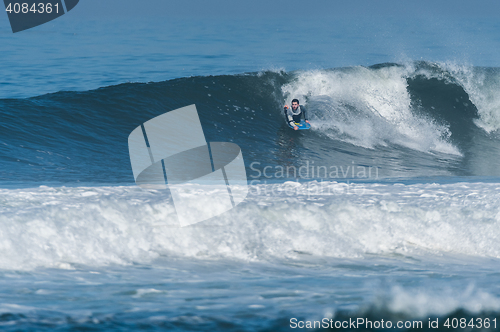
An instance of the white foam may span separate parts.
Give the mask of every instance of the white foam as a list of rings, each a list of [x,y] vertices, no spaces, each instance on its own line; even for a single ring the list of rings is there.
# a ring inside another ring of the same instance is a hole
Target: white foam
[[[456,184],[442,185],[424,184],[408,185],[320,183],[314,181],[300,184],[263,184],[251,186],[248,198],[233,210],[195,226],[180,228],[172,201],[168,194],[157,191],[147,192],[135,187],[59,188],[48,187],[32,189],[0,190],[0,269],[32,269],[38,267],[73,268],[78,264],[97,266],[116,264],[148,263],[161,256],[192,257],[211,260],[224,258],[259,261],[279,259],[297,259],[298,252],[327,257],[362,257],[367,254],[383,255],[396,253],[405,255],[450,253],[484,257],[500,257],[500,243],[497,238],[500,221],[499,205],[500,197],[499,184]]]
[[[297,98],[306,105],[315,124],[314,128],[321,131],[334,138],[367,148],[372,148],[394,144],[425,152],[439,152],[460,155],[460,151],[447,140],[450,135],[447,127],[436,124],[429,119],[417,116],[411,109],[411,99],[407,89],[407,83],[406,78],[414,73],[415,69],[411,64],[403,66],[392,66],[375,69],[360,67],[347,68],[333,71],[320,70],[300,72],[293,81],[282,88],[285,98]]]
[[[423,318],[448,315],[459,309],[463,309],[472,314],[477,314],[483,312],[500,310],[500,298],[477,288],[471,284],[468,287],[458,292],[456,288],[438,289],[405,289],[399,286],[393,287],[388,295],[386,295],[376,303],[376,306],[387,309],[393,313],[405,314],[411,317],[418,317]]]
[[[437,64],[443,69],[451,74],[454,79],[460,84],[468,95],[470,100],[476,107],[478,111],[479,118],[475,123],[487,132],[491,132],[500,129],[500,94],[497,92],[500,91],[500,71],[489,68],[474,67],[469,65],[450,62]]]

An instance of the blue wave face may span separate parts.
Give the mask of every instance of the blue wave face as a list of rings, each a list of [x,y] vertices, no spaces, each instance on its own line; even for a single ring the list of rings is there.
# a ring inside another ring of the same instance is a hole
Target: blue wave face
[[[2,135],[0,181],[5,184],[64,183],[99,183],[106,184],[133,183],[126,138],[134,128],[153,117],[190,104],[196,104],[207,141],[227,141],[237,143],[242,149],[249,178],[284,181],[291,178],[371,178],[366,173],[368,169],[377,170],[377,178],[433,176],[498,175],[498,130],[500,123],[496,105],[500,105],[496,92],[500,81],[499,69],[493,68],[472,68],[422,62],[402,65],[384,64],[371,67],[355,67],[313,71],[281,72],[267,72],[239,75],[193,77],[148,84],[123,84],[85,92],[62,92],[26,99],[0,99]],[[299,134],[285,125],[281,108],[293,98],[298,98],[307,110],[313,129]],[[303,173],[296,175],[302,166]]]

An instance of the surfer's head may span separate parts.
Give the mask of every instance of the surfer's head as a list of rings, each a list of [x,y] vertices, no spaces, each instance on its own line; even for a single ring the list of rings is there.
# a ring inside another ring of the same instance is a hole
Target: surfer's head
[[[295,111],[298,107],[299,105],[299,100],[297,99],[293,99],[292,102],[292,107]]]

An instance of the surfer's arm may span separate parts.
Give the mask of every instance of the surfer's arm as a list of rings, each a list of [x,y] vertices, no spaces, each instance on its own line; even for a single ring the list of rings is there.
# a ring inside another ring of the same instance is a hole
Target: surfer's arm
[[[284,109],[285,114],[285,118],[286,118],[290,126],[295,127],[295,122],[294,124],[293,118],[289,111],[289,109],[286,105]]]
[[[305,122],[306,121],[308,121],[306,113],[306,109],[305,108],[301,106],[301,110],[303,114]]]
[[[305,122],[309,123],[308,118],[307,120],[306,109],[302,107],[301,106],[301,110],[303,114]]]

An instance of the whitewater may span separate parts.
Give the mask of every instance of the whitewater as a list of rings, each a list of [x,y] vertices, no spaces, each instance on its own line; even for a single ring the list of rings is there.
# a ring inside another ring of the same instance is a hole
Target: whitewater
[[[208,259],[236,259],[245,262],[270,262],[275,260],[298,259],[304,255],[319,257],[354,258],[369,255],[391,256],[398,255],[408,256],[428,254],[457,254],[499,259],[500,251],[496,233],[500,220],[498,184],[485,183],[423,184],[377,184],[325,182],[313,181],[304,183],[292,182],[250,185],[250,194],[243,204],[234,210],[196,226],[180,228],[170,195],[161,191],[145,191],[136,187],[42,187],[34,189],[1,190],[0,194],[2,203],[1,242],[2,259],[0,263],[2,269],[27,270],[39,267],[70,269],[82,264],[93,266],[148,264],[160,257],[187,257]]]

